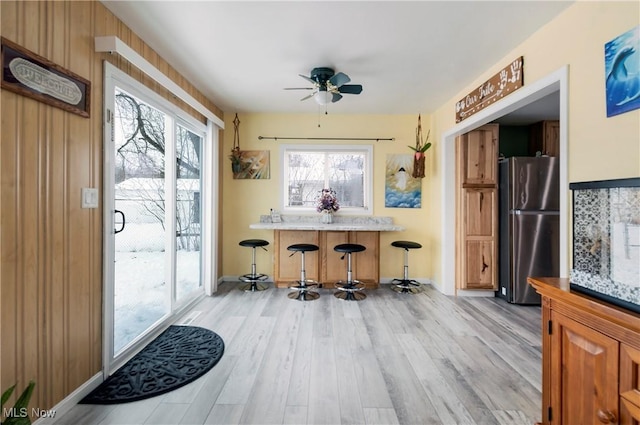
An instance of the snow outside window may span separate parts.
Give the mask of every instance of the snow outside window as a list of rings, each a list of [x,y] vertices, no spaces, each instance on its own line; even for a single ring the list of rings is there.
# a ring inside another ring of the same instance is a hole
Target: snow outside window
[[[339,145],[285,145],[281,146],[282,162],[283,199],[282,208],[284,212],[295,213],[306,213],[315,212],[316,203],[322,188],[332,188],[336,193],[339,201],[341,214],[371,214],[371,197],[372,179],[371,175],[372,151],[372,146],[356,145],[347,146]]]

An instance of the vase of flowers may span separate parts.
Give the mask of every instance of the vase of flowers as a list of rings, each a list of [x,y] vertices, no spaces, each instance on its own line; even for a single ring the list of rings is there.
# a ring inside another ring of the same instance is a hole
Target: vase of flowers
[[[333,213],[339,210],[340,206],[337,197],[336,193],[332,188],[326,189],[327,188],[321,190],[317,201],[317,205],[316,210],[322,214],[322,223],[328,224],[333,221]]]

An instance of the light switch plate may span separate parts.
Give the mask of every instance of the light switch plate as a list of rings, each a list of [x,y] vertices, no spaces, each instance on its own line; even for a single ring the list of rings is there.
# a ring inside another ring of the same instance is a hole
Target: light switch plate
[[[82,188],[82,208],[98,208],[98,189],[94,188]]]

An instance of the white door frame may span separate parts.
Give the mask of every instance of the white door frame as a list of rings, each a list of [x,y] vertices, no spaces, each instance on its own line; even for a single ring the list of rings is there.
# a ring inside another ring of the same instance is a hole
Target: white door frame
[[[519,109],[552,93],[559,91],[560,103],[559,157],[560,169],[560,277],[568,277],[569,264],[568,225],[568,201],[569,197],[568,182],[568,64],[561,68],[529,85],[523,87],[501,100],[460,123],[443,133],[441,139],[440,162],[443,166],[441,185],[441,218],[442,229],[441,238],[442,244],[441,256],[440,291],[447,295],[456,295],[455,274],[455,214],[450,213],[455,210],[455,138],[463,134]],[[486,296],[493,296],[493,291],[486,291]]]
[[[113,117],[108,115],[108,111],[114,112],[113,95],[117,83],[123,89],[142,93],[159,105],[176,113],[178,108],[170,104],[156,93],[141,85],[127,74],[105,61],[104,66],[104,131],[103,210],[104,229],[103,234],[103,353],[103,378],[105,379],[134,355],[194,304],[199,298],[176,305],[175,300],[175,288],[172,292],[169,319],[159,328],[142,334],[137,343],[124,349],[114,362],[113,347],[114,272],[114,240],[113,236],[114,222],[114,201],[115,184],[113,171],[114,165],[114,154],[112,150]],[[201,210],[204,210],[202,219],[203,223],[201,253],[201,277],[204,286],[202,296],[209,295],[216,290],[216,283],[212,276],[217,276],[217,264],[206,259],[216,257],[216,247],[214,242],[218,238],[213,224],[217,218],[217,213],[214,208],[218,190],[218,184],[214,177],[214,169],[212,160],[217,160],[218,128],[210,119],[206,126],[180,113],[180,119],[191,128],[201,130],[205,136],[203,143],[201,180],[202,185]],[[175,243],[175,227],[167,232],[173,247]],[[175,205],[172,199],[168,199],[169,209],[175,212]],[[171,250],[172,261],[175,265],[175,249]],[[169,193],[175,193],[175,182],[168,182],[173,186]],[[167,281],[171,282],[175,280],[172,276],[167,276]],[[175,166],[175,161],[168,161],[169,166]]]

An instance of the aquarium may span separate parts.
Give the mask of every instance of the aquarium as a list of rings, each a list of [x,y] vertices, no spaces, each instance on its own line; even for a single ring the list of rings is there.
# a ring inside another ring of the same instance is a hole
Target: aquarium
[[[570,278],[571,289],[640,313],[640,178],[574,183],[569,184],[573,195],[573,265]]]

